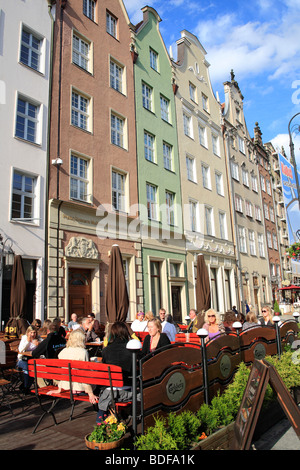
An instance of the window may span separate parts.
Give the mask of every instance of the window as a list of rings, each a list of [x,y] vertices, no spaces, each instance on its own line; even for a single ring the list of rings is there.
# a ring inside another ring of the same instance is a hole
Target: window
[[[198,128],[199,138],[200,145],[205,146],[203,147],[207,148],[207,138],[206,127],[204,125],[200,124],[198,124]]]
[[[164,168],[171,171],[173,170],[172,157],[172,146],[164,142],[163,143],[163,152]]]
[[[157,205],[157,187],[148,183],[147,182],[146,186],[147,204],[148,218],[152,220],[158,220]]]
[[[223,179],[223,175],[221,173],[215,172],[216,190],[218,195],[224,196]]]
[[[106,12],[106,29],[107,33],[108,33],[115,38],[117,38],[117,18],[112,15],[108,12]]]
[[[218,156],[219,156],[220,153],[219,148],[219,137],[217,135],[213,134],[212,135],[212,145],[213,153]]]
[[[11,219],[14,220],[28,221],[32,222],[34,221],[35,211],[36,186],[37,180],[34,176],[20,172],[15,170],[13,174],[12,193]]]
[[[240,152],[243,152],[241,153],[245,154],[245,146],[244,139],[239,136],[238,137],[238,145]]]
[[[248,171],[243,168],[242,171],[242,181],[245,186],[249,187],[249,175]]]
[[[87,71],[90,71],[90,43],[85,40],[84,40],[77,35],[78,34],[73,33],[73,42],[72,59],[73,63],[77,65]]]
[[[246,236],[246,229],[243,227],[239,226],[238,228],[239,238],[239,244],[240,252],[245,253],[247,253]]]
[[[208,99],[208,97],[206,95],[202,94],[202,103],[203,109],[207,112],[209,112]]]
[[[273,248],[272,239],[271,232],[267,231],[267,241],[268,247],[272,249]]]
[[[110,87],[121,93],[123,93],[123,81],[124,67],[115,62],[112,58],[110,61]]]
[[[164,121],[169,122],[170,122],[169,117],[169,100],[161,95],[160,98],[161,113],[161,117]]]
[[[272,206],[270,206],[269,209],[270,216],[270,220],[273,222],[275,222],[275,219],[274,210]]]
[[[150,48],[150,67],[156,71],[158,71],[158,55],[154,50]]]
[[[275,233],[272,233],[272,237],[273,245],[274,250],[278,250],[278,246],[277,237]]]
[[[251,202],[246,200],[245,203],[246,216],[251,217],[252,219],[253,215],[252,206]]]
[[[258,192],[258,186],[257,177],[253,175],[251,175],[251,180],[252,190],[256,192]]]
[[[220,234],[220,238],[224,240],[228,239],[227,238],[226,221],[226,214],[223,212],[219,211],[219,218]]]
[[[71,121],[72,125],[88,131],[89,129],[89,110],[90,100],[86,97],[76,91],[72,91],[72,100]]]
[[[196,88],[190,81],[189,86],[189,92],[190,98],[193,102],[197,102],[196,89]]]
[[[265,202],[264,205],[264,215],[267,220],[269,220],[269,208],[267,204]]]
[[[144,151],[145,159],[152,162],[155,162],[155,149],[154,144],[155,140],[154,136],[150,134],[146,131],[144,131]]]
[[[264,238],[263,234],[258,234],[258,242],[259,256],[261,257],[265,257],[264,239]]]
[[[165,194],[166,198],[166,204],[167,218],[167,222],[169,225],[173,225],[175,224],[175,220],[174,203],[175,197],[174,193],[172,193],[168,191],[167,190]]]
[[[217,283],[217,269],[211,267],[210,270],[211,276],[210,274],[211,292],[211,296],[212,308],[216,310],[217,311],[219,311],[219,304],[218,291],[219,291]]]
[[[208,166],[204,164],[201,165],[202,173],[202,177],[203,187],[207,189],[211,189],[210,172],[210,170]]]
[[[187,156],[186,157],[186,163],[187,173],[187,177],[189,181],[196,182],[195,175],[195,160],[193,157]]]
[[[209,235],[214,235],[213,224],[213,210],[211,207],[205,206],[205,214],[206,230],[206,234]]]
[[[253,230],[249,230],[248,234],[249,238],[249,245],[250,255],[255,256],[256,256],[256,252],[255,237],[255,232]]]
[[[111,116],[111,143],[120,147],[125,148],[124,135],[125,119],[122,118],[112,113]]]
[[[191,116],[190,116],[185,113],[183,113],[183,121],[184,131],[185,135],[192,138],[192,125],[191,127],[192,120]]]
[[[70,199],[76,199],[81,201],[88,202],[89,194],[88,186],[89,188],[88,171],[89,164],[88,160],[81,157],[75,155],[71,155],[70,166]]]
[[[83,11],[84,15],[85,15],[93,21],[95,21],[95,7],[96,3],[95,0],[83,0]]]
[[[112,204],[113,208],[117,211],[121,211],[125,212],[126,209],[125,190],[126,175],[123,174],[119,172],[113,170],[112,173]]]
[[[255,205],[255,218],[257,221],[261,221],[262,220],[261,213],[261,208],[259,206]]]
[[[198,226],[197,207],[197,202],[193,201],[189,201],[190,215],[190,227],[191,231],[195,232],[198,230]]]
[[[152,88],[147,85],[144,83],[142,83],[142,93],[143,107],[148,110],[151,111],[152,111]]]
[[[28,100],[26,98],[18,97],[17,105],[16,126],[15,136],[33,143],[38,143],[38,135],[37,137],[39,110],[40,106],[39,106]]]
[[[266,189],[268,194],[271,195],[271,185],[270,180],[266,179]]]
[[[233,178],[238,181],[239,181],[239,168],[237,163],[235,162],[231,162],[231,166],[232,178]]]
[[[42,42],[41,38],[34,34],[24,27],[23,27],[21,39],[20,62],[28,66],[37,71],[40,71],[40,64],[41,48]]]
[[[261,187],[264,192],[266,191],[265,180],[263,176],[261,175],[260,174]]]
[[[236,193],[235,198],[235,208],[237,212],[243,213],[243,202],[242,198],[238,195]]]

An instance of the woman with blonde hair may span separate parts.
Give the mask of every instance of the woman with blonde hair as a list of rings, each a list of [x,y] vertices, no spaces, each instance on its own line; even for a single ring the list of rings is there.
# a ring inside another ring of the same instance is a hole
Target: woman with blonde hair
[[[67,341],[66,347],[58,354],[58,359],[64,359],[84,361],[89,361],[89,357],[88,352],[85,348],[85,336],[84,332],[80,329],[76,329],[71,332]],[[92,404],[96,403],[98,398],[93,393],[91,385],[72,382],[72,389],[73,393],[85,393],[89,395],[89,400]],[[58,384],[58,390],[54,390],[47,393],[50,395],[60,394],[62,389],[66,390],[70,390],[70,385],[68,381],[60,381]]]
[[[242,329],[243,331],[248,328],[260,326],[260,322],[255,314],[256,313],[250,310],[246,315],[246,320],[243,324]]]
[[[272,326],[274,325],[273,321],[273,317],[271,309],[269,306],[263,306],[261,311],[262,313],[262,317],[259,318],[261,325]]]
[[[202,327],[208,331],[208,340],[210,340],[221,334],[225,332],[225,329],[220,317],[220,315],[214,309],[210,309],[205,312],[204,323]]]
[[[27,352],[33,351],[38,346],[39,342],[37,338],[37,331],[35,327],[31,325],[27,328],[26,333],[22,337],[19,346],[18,350],[19,350],[17,365],[18,368],[23,370],[24,384],[21,385],[20,389],[27,393],[33,383],[33,378],[29,377],[28,370],[28,364],[25,356],[23,360],[23,356],[22,353]]]
[[[148,325],[147,325],[149,333],[145,338],[143,344],[142,350],[141,352],[141,356],[144,356],[166,345],[170,344],[170,340],[166,334],[162,332],[162,326],[161,322],[158,318],[154,318],[148,321]]]

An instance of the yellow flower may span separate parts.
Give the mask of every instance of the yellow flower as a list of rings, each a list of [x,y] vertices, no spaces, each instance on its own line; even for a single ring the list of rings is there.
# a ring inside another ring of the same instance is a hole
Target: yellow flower
[[[118,427],[117,428],[118,431],[124,431],[125,429],[125,427],[123,423],[119,423]]]

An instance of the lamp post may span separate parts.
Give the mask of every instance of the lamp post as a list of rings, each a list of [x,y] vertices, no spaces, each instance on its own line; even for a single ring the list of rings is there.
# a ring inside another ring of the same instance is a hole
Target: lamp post
[[[208,336],[208,332],[206,329],[202,328],[197,331],[197,335],[200,337],[201,341],[202,362],[203,366],[203,375],[204,395],[204,399],[206,404],[209,404],[208,382],[207,358],[205,342],[206,337]]]
[[[289,122],[288,126],[289,138],[290,152],[290,156],[291,162],[294,168],[296,184],[297,192],[298,196],[299,210],[300,208],[300,197],[299,184],[297,166],[295,158],[294,148],[294,144],[292,138],[292,132],[296,131],[297,130],[299,134],[300,132],[300,125],[294,125],[291,129],[291,123],[294,118],[299,115],[300,115],[300,112],[293,116]]]
[[[137,352],[141,349],[142,345],[140,341],[136,339],[132,339],[127,343],[126,348],[132,352],[132,392],[133,396],[132,401],[132,420],[133,428],[134,442],[137,434],[137,382],[136,384],[137,378]]]
[[[239,354],[241,354],[240,341],[239,333],[242,328],[242,326],[241,322],[237,321],[233,323],[232,327],[236,330],[239,342]]]
[[[3,237],[1,233],[0,236],[0,288],[0,332],[2,329],[2,297],[3,283],[4,261],[4,257],[7,257],[6,265],[13,264],[14,251],[12,249],[13,242],[11,238],[7,237],[3,242]]]
[[[293,314],[293,316],[296,322],[298,323],[299,321],[299,316],[300,316],[299,312],[295,311]]]
[[[277,350],[279,358],[280,360],[281,356],[281,341],[279,328],[279,324],[281,321],[280,317],[276,315],[272,317],[272,319],[275,325],[276,333]]]

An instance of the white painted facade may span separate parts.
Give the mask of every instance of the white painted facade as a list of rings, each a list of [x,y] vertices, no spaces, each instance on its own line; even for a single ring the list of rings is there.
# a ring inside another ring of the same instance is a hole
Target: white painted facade
[[[50,2],[46,0],[0,0],[0,196],[0,233],[4,240],[11,239],[13,251],[27,261],[27,270],[33,265],[32,280],[36,282],[34,309],[30,314],[33,318],[44,319],[44,280],[45,236],[45,213],[47,178],[47,151],[51,38],[52,23]],[[0,272],[0,311],[2,306],[2,276]],[[34,260],[32,264],[28,260]]]

